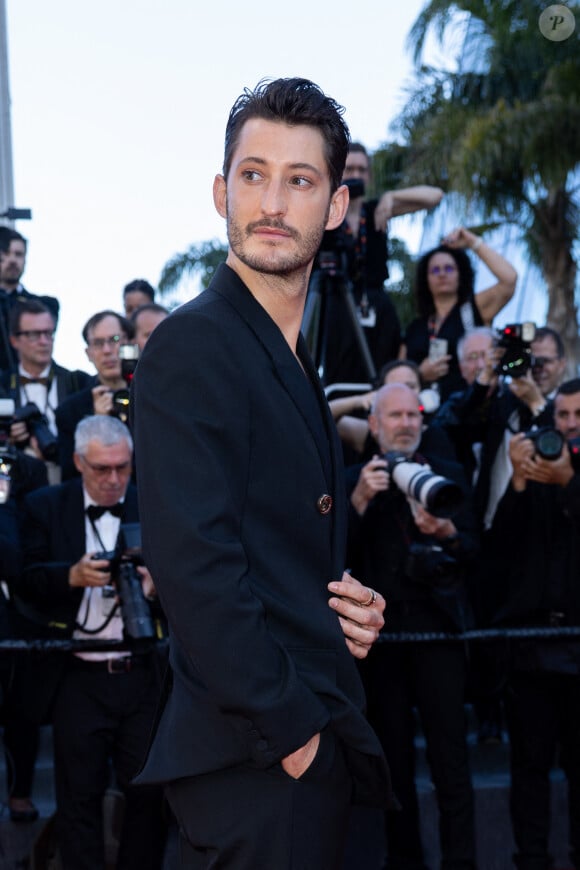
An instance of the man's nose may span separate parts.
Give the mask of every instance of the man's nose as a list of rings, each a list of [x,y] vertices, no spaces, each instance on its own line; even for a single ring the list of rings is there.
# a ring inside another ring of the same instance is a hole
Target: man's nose
[[[286,196],[286,191],[285,184],[281,181],[272,180],[265,188],[262,199],[262,209],[265,214],[281,214],[285,212],[287,203]]]

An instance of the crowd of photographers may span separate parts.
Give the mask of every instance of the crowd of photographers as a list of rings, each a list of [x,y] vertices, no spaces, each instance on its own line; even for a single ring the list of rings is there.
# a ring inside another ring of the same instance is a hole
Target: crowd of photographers
[[[557,629],[579,625],[580,427],[580,379],[564,380],[567,363],[559,334],[524,322],[494,331],[490,322],[514,292],[516,277],[511,265],[466,228],[458,228],[420,260],[417,277],[418,317],[403,336],[393,305],[385,292],[386,224],[391,217],[436,205],[443,192],[420,186],[366,201],[364,183],[370,177],[368,154],[355,144],[344,172],[351,186],[351,208],[338,239],[316,261],[311,290],[325,309],[317,320],[326,331],[312,353],[325,383],[370,381],[372,390],[328,395],[344,449],[350,514],[348,565],[356,577],[386,597],[385,633],[361,668],[368,699],[368,715],[384,746],[400,808],[384,815],[389,870],[425,870],[415,778],[415,714],[419,716],[437,796],[442,867],[459,870],[477,867],[473,800],[465,715],[467,703],[477,712],[481,741],[510,739],[512,819],[518,868],[548,868],[550,772],[557,758],[569,779],[570,861],[580,868],[580,642],[572,637],[512,639],[499,645],[455,642],[452,636],[476,628]],[[141,759],[160,685],[163,625],[151,577],[139,559],[138,520],[128,416],[129,388],[140,348],[167,311],[155,303],[153,289],[140,279],[124,288],[124,312],[98,311],[81,331],[95,375],[64,369],[51,357],[59,310],[57,299],[32,295],[21,286],[27,242],[16,232],[0,227],[0,520],[3,638],[92,639],[97,645],[90,651],[5,653],[0,660],[9,813],[14,822],[32,821],[38,816],[31,795],[39,725],[50,721],[54,728],[58,840],[63,868],[102,867],[104,793],[112,783],[124,796],[119,867],[159,868],[165,833],[160,792],[127,787]],[[472,257],[477,255],[493,273],[496,283],[474,296]],[[337,265],[336,250],[350,264],[346,278]]]

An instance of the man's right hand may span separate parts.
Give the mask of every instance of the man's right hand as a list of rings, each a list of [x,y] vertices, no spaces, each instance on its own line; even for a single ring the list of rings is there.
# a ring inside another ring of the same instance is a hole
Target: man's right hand
[[[81,559],[70,568],[69,575],[69,585],[72,587],[102,587],[109,584],[111,580],[111,574],[109,570],[109,561],[105,559],[100,559],[96,560],[91,557],[95,554],[85,554]]]
[[[93,405],[94,413],[96,414],[109,415],[113,408],[112,393],[109,388],[103,385],[98,385],[92,389]]]
[[[389,484],[389,475],[387,471],[387,462],[376,454],[370,461],[365,464],[361,470],[358,480],[351,494],[351,503],[359,515],[363,515],[370,503],[377,493],[388,490]]]
[[[283,769],[288,775],[294,779],[299,779],[311,765],[317,753],[320,740],[320,734],[316,733],[305,745],[281,760],[281,765]]]

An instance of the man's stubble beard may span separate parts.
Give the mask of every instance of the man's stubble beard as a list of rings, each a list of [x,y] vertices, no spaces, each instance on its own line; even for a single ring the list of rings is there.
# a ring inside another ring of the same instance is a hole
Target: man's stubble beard
[[[298,272],[303,272],[309,266],[319,249],[328,219],[329,209],[320,225],[303,235],[288,227],[280,221],[265,219],[248,225],[244,228],[237,222],[234,215],[228,209],[227,226],[227,232],[230,248],[239,260],[254,271],[267,275],[283,277],[288,277]],[[284,230],[297,245],[295,252],[284,255],[277,249],[275,241],[272,245],[272,251],[270,255],[267,251],[254,252],[248,251],[246,242],[251,239],[255,229],[261,226]]]

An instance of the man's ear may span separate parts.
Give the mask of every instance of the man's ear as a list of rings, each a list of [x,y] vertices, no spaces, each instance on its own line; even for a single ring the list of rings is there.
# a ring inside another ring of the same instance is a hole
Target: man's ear
[[[213,198],[215,207],[219,215],[223,218],[227,218],[227,199],[226,182],[224,176],[220,174],[215,176],[213,187]]]
[[[78,453],[74,452],[73,454],[73,458],[74,464],[78,472],[82,474],[83,467],[81,461],[80,456]]]
[[[19,348],[18,347],[18,344],[17,337],[10,334],[9,338],[11,346],[15,349]]]
[[[330,202],[329,215],[325,229],[330,230],[335,229],[341,225],[345,218],[349,202],[349,192],[346,185],[340,185],[332,196]]]
[[[368,424],[370,433],[376,438],[378,431],[377,417],[372,412],[367,419]]]

